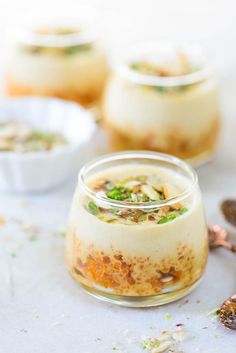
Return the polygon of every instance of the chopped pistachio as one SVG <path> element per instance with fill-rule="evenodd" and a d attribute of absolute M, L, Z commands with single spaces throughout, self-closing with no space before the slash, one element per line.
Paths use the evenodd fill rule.
<path fill-rule="evenodd" d="M 174 214 L 170 214 L 166 216 L 164 216 L 156 223 L 161 224 L 163 224 L 171 221 L 175 219 L 176 219 L 177 216 Z"/>
<path fill-rule="evenodd" d="M 163 316 L 167 319 L 171 319 L 172 317 L 172 315 L 168 313 Z"/>
<path fill-rule="evenodd" d="M 28 124 L 16 121 L 10 121 L 0 125 L 0 151 L 17 152 L 21 152 L 48 151 L 56 148 L 60 146 L 61 147 L 68 143 L 64 136 L 56 132 L 44 131 L 36 130 L 31 127 Z"/>
<path fill-rule="evenodd" d="M 212 310 L 206 315 L 209 316 L 218 316 L 220 313 L 220 308 L 216 308 Z"/>
<path fill-rule="evenodd" d="M 32 242 L 33 241 L 37 240 L 37 235 L 35 234 L 33 234 L 29 236 L 28 239 L 28 240 Z"/>
<path fill-rule="evenodd" d="M 98 206 L 93 202 L 91 200 L 88 204 L 88 208 L 91 214 L 92 213 L 93 215 L 97 215 L 99 214 L 99 210 Z"/>
<path fill-rule="evenodd" d="M 139 175 L 135 177 L 135 179 L 141 182 L 146 182 L 147 178 L 147 176 L 145 175 Z"/>
<path fill-rule="evenodd" d="M 107 196 L 108 198 L 120 201 L 124 201 L 126 199 L 130 197 L 130 191 L 126 188 L 122 186 L 116 186 L 107 192 Z"/>
<path fill-rule="evenodd" d="M 171 185 L 164 184 L 158 176 L 154 175 L 149 176 L 143 175 L 136 176 L 132 176 L 121 179 L 110 180 L 102 178 L 97 180 L 92 187 L 96 194 L 105 198 L 119 201 L 123 201 L 127 204 L 131 204 L 165 200 L 169 196 L 169 192 Z M 160 208 L 152 208 L 151 210 L 127 208 L 115 209 L 110 204 L 108 205 L 104 204 L 98 200 L 95 205 L 94 202 L 88 202 L 87 209 L 94 215 L 98 216 L 100 220 L 110 223 L 115 223 L 120 222 L 125 224 L 129 224 L 143 222 L 154 222 L 158 224 L 163 224 L 171 221 L 185 213 L 188 209 L 180 203 L 178 203 L 168 206 L 164 206 Z"/>
<path fill-rule="evenodd" d="M 189 210 L 185 207 L 184 207 L 179 210 L 179 214 L 182 215 L 184 214 Z"/>

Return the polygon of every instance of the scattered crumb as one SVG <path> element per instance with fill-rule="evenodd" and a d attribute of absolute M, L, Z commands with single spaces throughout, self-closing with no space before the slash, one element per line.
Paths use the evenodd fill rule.
<path fill-rule="evenodd" d="M 54 327 L 62 325 L 61 324 L 61 322 L 59 321 L 54 321 L 56 322 L 52 322 L 51 326 Z"/>
<path fill-rule="evenodd" d="M 35 235 L 39 233 L 39 230 L 35 225 L 22 222 L 20 225 L 19 225 L 22 231 L 31 235 L 33 234 Z"/>
<path fill-rule="evenodd" d="M 0 226 L 5 225 L 6 224 L 6 220 L 1 216 L 0 217 Z"/>
<path fill-rule="evenodd" d="M 154 330 L 156 328 L 153 326 L 149 326 L 150 331 L 151 330 Z"/>
<path fill-rule="evenodd" d="M 21 200 L 19 204 L 20 204 L 21 207 L 28 207 L 30 204 L 31 203 L 27 200 Z"/>
<path fill-rule="evenodd" d="M 182 329 L 178 330 L 177 330 L 173 332 L 172 337 L 175 341 L 180 342 L 181 342 L 186 339 L 187 335 L 187 331 Z"/>
<path fill-rule="evenodd" d="M 66 236 L 66 230 L 64 229 L 60 230 L 59 230 L 54 233 L 55 236 L 61 237 L 65 238 Z"/>
<path fill-rule="evenodd" d="M 208 316 L 218 316 L 220 313 L 220 308 L 214 308 L 214 309 L 210 311 L 207 315 Z"/>
<path fill-rule="evenodd" d="M 172 315 L 168 313 L 164 315 L 164 318 L 169 319 L 173 318 L 172 317 Z"/>
<path fill-rule="evenodd" d="M 188 304 L 189 302 L 188 298 L 187 300 L 181 302 L 178 306 L 180 308 L 184 305 Z"/>
<path fill-rule="evenodd" d="M 213 335 L 212 337 L 216 339 L 218 339 L 222 337 L 223 336 L 217 335 Z"/>
<path fill-rule="evenodd" d="M 37 235 L 35 234 L 33 234 L 29 236 L 28 239 L 29 241 L 33 241 L 37 240 Z"/>
<path fill-rule="evenodd" d="M 153 337 L 148 336 L 144 338 L 143 337 L 142 346 L 145 351 L 146 350 L 150 353 L 174 352 L 176 353 L 175 347 L 181 342 L 185 340 L 187 336 L 187 331 L 182 329 L 178 329 L 172 333 L 168 331 L 163 331 L 160 336 L 159 338 Z"/>

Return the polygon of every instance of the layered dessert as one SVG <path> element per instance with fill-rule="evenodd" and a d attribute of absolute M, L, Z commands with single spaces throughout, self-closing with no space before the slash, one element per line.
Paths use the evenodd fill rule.
<path fill-rule="evenodd" d="M 75 194 L 70 217 L 66 255 L 69 272 L 79 282 L 87 288 L 92 288 L 107 293 L 125 296 L 149 296 L 163 294 L 169 294 L 181 290 L 186 290 L 195 284 L 203 273 L 206 263 L 208 250 L 206 228 L 201 201 L 198 189 L 194 190 L 192 194 L 180 200 L 179 199 L 191 186 L 191 182 L 184 176 L 169 168 L 146 163 L 140 164 L 135 162 L 130 165 L 120 165 L 106 168 L 91 175 L 85 181 L 86 188 L 93 193 L 89 195 L 79 186 Z"/>
<path fill-rule="evenodd" d="M 219 113 L 217 87 L 212 74 L 201 56 L 196 50 L 174 46 L 159 46 L 154 44 L 150 47 L 141 48 L 138 52 L 133 54 L 121 65 L 114 71 L 106 90 L 103 105 L 104 124 L 108 131 L 112 147 L 116 150 L 131 149 L 145 149 L 169 153 L 188 160 L 209 156 L 215 149 L 218 138 L 219 128 Z"/>
<path fill-rule="evenodd" d="M 6 88 L 7 94 L 11 96 L 28 95 L 51 96 L 69 100 L 75 101 L 87 107 L 92 105 L 100 99 L 105 83 L 107 72 L 107 67 L 105 53 L 96 40 L 85 31 L 76 27 L 47 27 L 45 28 L 36 28 L 26 31 L 17 37 L 15 41 L 10 54 L 8 71 L 6 81 Z"/>

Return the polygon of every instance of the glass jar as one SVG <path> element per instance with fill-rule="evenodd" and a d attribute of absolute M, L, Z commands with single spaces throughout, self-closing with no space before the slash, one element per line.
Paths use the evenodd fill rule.
<path fill-rule="evenodd" d="M 66 259 L 69 272 L 72 276 L 87 292 L 100 299 L 125 306 L 142 307 L 159 305 L 179 299 L 191 291 L 197 284 L 205 269 L 208 253 L 207 231 L 196 172 L 184 162 L 174 157 L 160 153 L 135 151 L 107 155 L 99 158 L 85 165 L 79 173 L 78 185 L 74 197 L 71 210 L 66 245 Z"/>
<path fill-rule="evenodd" d="M 107 73 L 107 67 L 106 56 L 95 35 L 89 31 L 86 27 L 78 27 L 77 22 L 74 26 L 69 22 L 64 24 L 57 24 L 31 25 L 20 29 L 12 36 L 13 40 L 9 50 L 9 55 L 6 79 L 6 93 L 10 96 L 32 95 L 45 96 L 51 96 L 74 101 L 79 103 L 86 107 L 89 107 L 98 101 L 102 94 L 106 79 Z"/>
<path fill-rule="evenodd" d="M 115 69 L 106 89 L 103 105 L 104 124 L 109 133 L 111 145 L 114 150 L 144 149 L 158 151 L 175 155 L 195 165 L 200 164 L 208 160 L 215 150 L 220 128 L 220 118 L 217 87 L 212 70 L 208 65 L 201 48 L 191 45 L 175 44 L 167 42 L 145 44 L 133 50 L 122 64 Z"/>

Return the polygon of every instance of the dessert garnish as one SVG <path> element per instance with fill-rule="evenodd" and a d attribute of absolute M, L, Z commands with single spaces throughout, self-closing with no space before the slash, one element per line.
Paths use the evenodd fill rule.
<path fill-rule="evenodd" d="M 236 330 L 236 294 L 235 294 L 229 298 L 224 302 L 220 308 L 215 309 L 210 313 L 214 313 L 215 315 L 219 315 L 219 319 L 222 324 L 229 329 Z M 211 250 L 218 247 L 223 247 L 235 253 L 236 253 L 236 245 L 234 245 L 227 240 L 228 234 L 224 229 L 217 225 L 208 225 L 208 232 L 209 246 Z"/>
<path fill-rule="evenodd" d="M 221 210 L 225 218 L 228 222 L 234 226 L 236 226 L 236 200 L 234 199 L 230 199 L 223 201 L 221 204 Z"/>
<path fill-rule="evenodd" d="M 236 253 L 236 245 L 232 244 L 231 242 L 227 240 L 228 236 L 228 233 L 222 228 L 218 225 L 208 225 L 208 238 L 210 250 L 218 247 L 223 247 L 235 253 Z"/>
<path fill-rule="evenodd" d="M 91 49 L 91 43 L 84 43 L 82 44 L 77 44 L 61 46 L 56 46 L 50 45 L 52 46 L 46 45 L 48 46 L 38 45 L 22 45 L 22 49 L 23 49 L 28 52 L 35 54 L 39 54 L 43 53 L 55 55 L 68 55 L 77 53 L 77 52 L 89 50 Z M 70 35 L 79 34 L 81 31 L 77 28 L 73 28 L 59 27 L 57 28 L 41 28 L 34 30 L 34 33 L 37 34 L 44 36 L 62 36 L 65 38 Z"/>
<path fill-rule="evenodd" d="M 193 65 L 186 54 L 180 51 L 175 53 L 174 60 L 168 63 L 167 61 L 163 62 L 158 62 L 158 56 L 156 62 L 147 59 L 145 60 L 138 60 L 134 61 L 129 64 L 129 68 L 133 71 L 137 72 L 141 74 L 149 76 L 164 77 L 178 77 L 183 76 L 194 73 L 200 69 L 200 67 L 196 67 L 196 65 Z M 181 92 L 185 90 L 195 86 L 197 84 L 186 84 L 184 85 L 178 85 L 168 86 L 160 85 L 148 86 L 152 89 L 160 93 L 175 92 Z"/>
<path fill-rule="evenodd" d="M 150 353 L 172 352 L 175 352 L 174 348 L 181 342 L 185 340 L 187 336 L 187 331 L 183 329 L 179 328 L 178 329 L 174 331 L 171 333 L 167 331 L 163 331 L 160 336 L 159 338 L 147 336 L 143 338 L 143 349 Z"/>
<path fill-rule="evenodd" d="M 99 195 L 108 200 L 121 201 L 126 204 L 136 204 L 136 205 L 154 202 L 161 203 L 176 195 L 171 194 L 169 185 L 163 182 L 158 178 L 152 175 L 151 176 L 143 175 L 138 175 L 118 180 L 102 179 L 97 179 L 90 187 Z M 173 221 L 178 217 L 185 214 L 189 209 L 180 203 L 176 203 L 159 208 L 155 207 L 151 210 L 127 208 L 126 209 L 104 208 L 90 199 L 87 204 L 87 208 L 90 213 L 96 216 L 101 220 L 110 223 L 117 223 L 115 222 L 128 223 L 153 222 L 158 224 L 162 224 Z"/>
<path fill-rule="evenodd" d="M 76 34 L 80 32 L 80 29 L 78 28 L 57 27 L 54 27 L 50 28 L 36 28 L 34 31 L 34 33 L 38 34 L 51 35 L 67 35 Z"/>
<path fill-rule="evenodd" d="M 161 77 L 169 77 L 186 75 L 192 73 L 198 69 L 194 66 L 193 66 L 188 57 L 185 53 L 178 51 L 175 56 L 176 58 L 175 62 L 170 63 L 164 62 L 166 63 L 160 63 L 149 60 L 138 60 L 131 62 L 129 66 L 131 70 L 136 71 L 143 74 Z"/>
<path fill-rule="evenodd" d="M 227 328 L 231 329 L 232 330 L 236 330 L 236 294 L 234 294 L 234 295 L 227 299 L 222 305 L 220 309 L 219 318 L 220 322 Z"/>
<path fill-rule="evenodd" d="M 15 121 L 8 121 L 10 122 L 0 123 L 0 152 L 25 152 L 48 151 L 53 150 L 65 146 L 68 142 L 62 134 L 54 132 L 37 130 L 33 129 L 30 125 L 23 123 Z"/>

